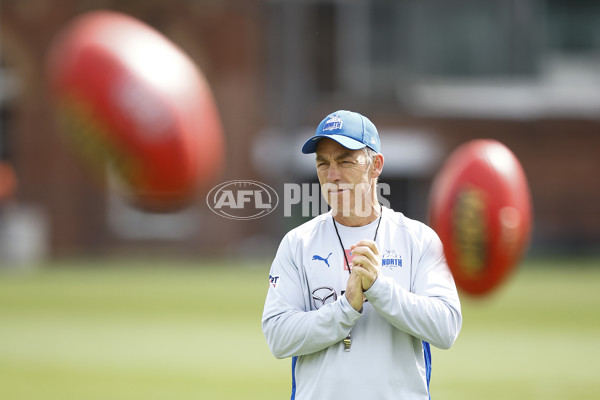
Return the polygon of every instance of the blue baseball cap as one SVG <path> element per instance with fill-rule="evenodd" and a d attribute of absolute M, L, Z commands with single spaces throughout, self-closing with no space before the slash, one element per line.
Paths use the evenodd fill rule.
<path fill-rule="evenodd" d="M 380 152 L 380 141 L 378 132 L 375 126 L 369 119 L 358 113 L 345 110 L 340 110 L 326 116 L 317 127 L 315 135 L 306 141 L 302 148 L 302 153 L 307 154 L 314 153 L 319 141 L 324 138 L 329 138 L 336 141 L 346 148 L 353 150 L 357 150 L 366 147 L 370 148 L 378 153 Z"/>

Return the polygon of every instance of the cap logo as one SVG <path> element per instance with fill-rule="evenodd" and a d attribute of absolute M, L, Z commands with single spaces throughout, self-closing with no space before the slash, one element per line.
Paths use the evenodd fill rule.
<path fill-rule="evenodd" d="M 337 130 L 341 129 L 343 124 L 343 120 L 337 116 L 333 115 L 326 121 L 324 125 L 322 130 L 324 131 L 328 131 Z"/>

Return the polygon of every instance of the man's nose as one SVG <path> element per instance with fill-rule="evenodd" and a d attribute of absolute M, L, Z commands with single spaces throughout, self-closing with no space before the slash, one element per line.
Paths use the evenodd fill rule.
<path fill-rule="evenodd" d="M 334 182 L 340 179 L 340 169 L 337 163 L 331 163 L 329 166 L 328 171 L 327 178 L 329 182 Z"/>

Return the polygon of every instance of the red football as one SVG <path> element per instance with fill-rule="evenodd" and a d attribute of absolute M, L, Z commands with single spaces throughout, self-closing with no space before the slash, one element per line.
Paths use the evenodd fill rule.
<path fill-rule="evenodd" d="M 528 245 L 531 227 L 531 203 L 529 190 L 525 174 L 517 158 L 507 147 L 498 141 L 481 139 L 468 142 L 459 147 L 450 155 L 434 180 L 430 195 L 430 225 L 438 234 L 443 243 L 447 260 L 458 287 L 469 294 L 478 295 L 486 294 L 499 285 L 517 265 Z"/>
<path fill-rule="evenodd" d="M 211 91 L 201 72 L 186 54 L 159 32 L 138 20 L 120 13 L 109 11 L 94 11 L 78 17 L 59 34 L 49 48 L 47 76 L 67 143 L 97 171 L 104 173 L 108 164 L 122 182 L 123 192 L 134 205 L 150 211 L 168 211 L 182 207 L 202 189 L 207 189 L 223 165 L 223 150 L 224 144 L 221 124 Z"/>

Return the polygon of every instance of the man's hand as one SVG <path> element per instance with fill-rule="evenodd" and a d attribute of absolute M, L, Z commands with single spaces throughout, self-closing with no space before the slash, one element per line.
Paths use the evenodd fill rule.
<path fill-rule="evenodd" d="M 347 299 L 350 304 L 355 310 L 360 311 L 363 306 L 364 298 L 362 286 L 362 282 L 361 278 L 354 272 L 350 274 L 347 284 L 345 295 Z"/>
<path fill-rule="evenodd" d="M 379 251 L 375 242 L 371 240 L 363 240 L 351 246 L 353 268 L 352 269 L 352 275 L 356 274 L 360 277 L 362 289 L 364 292 L 370 288 L 378 277 L 381 263 Z"/>

